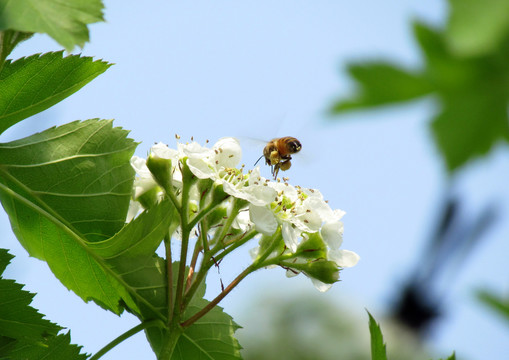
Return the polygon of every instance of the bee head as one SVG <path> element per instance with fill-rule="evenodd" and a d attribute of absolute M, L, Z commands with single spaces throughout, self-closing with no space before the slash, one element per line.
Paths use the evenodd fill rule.
<path fill-rule="evenodd" d="M 291 151 L 291 153 L 295 153 L 300 151 L 302 147 L 300 141 L 296 139 L 295 139 L 288 143 L 289 148 Z"/>

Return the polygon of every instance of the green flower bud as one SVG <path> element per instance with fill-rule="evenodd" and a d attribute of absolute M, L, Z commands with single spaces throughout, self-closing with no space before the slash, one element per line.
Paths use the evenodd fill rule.
<path fill-rule="evenodd" d="M 158 195 L 161 190 L 160 188 L 156 186 L 146 191 L 140 195 L 135 199 L 133 199 L 137 201 L 144 207 L 142 208 L 148 209 L 152 208 L 158 201 L 159 199 L 159 195 Z"/>
<path fill-rule="evenodd" d="M 298 247 L 295 255 L 303 258 L 310 259 L 323 259 L 327 257 L 327 247 L 322 237 L 319 232 L 308 234 L 308 240 L 303 240 Z"/>
<path fill-rule="evenodd" d="M 319 259 L 321 260 L 312 261 L 305 263 L 295 263 L 290 265 L 289 267 L 302 272 L 308 276 L 315 279 L 327 284 L 331 284 L 339 280 L 339 268 L 335 262 L 323 259 Z"/>
<path fill-rule="evenodd" d="M 208 195 L 211 191 L 213 187 L 214 183 L 215 182 L 211 179 L 199 179 L 197 183 L 197 189 L 200 194 L 201 199 L 202 198 Z"/>
<path fill-rule="evenodd" d="M 227 210 L 224 206 L 219 206 L 212 211 L 206 216 L 206 220 L 208 228 L 210 228 L 215 225 L 219 224 L 227 215 Z"/>
<path fill-rule="evenodd" d="M 225 192 L 224 193 L 223 185 L 214 185 L 213 187 L 212 198 L 212 202 L 215 203 L 219 203 L 223 201 L 229 197 L 230 195 Z"/>
<path fill-rule="evenodd" d="M 170 159 L 165 159 L 151 154 L 147 159 L 146 164 L 153 176 L 156 181 L 162 188 L 166 189 L 166 191 L 170 191 L 172 184 L 172 176 L 171 172 L 172 170 L 172 164 Z"/>
<path fill-rule="evenodd" d="M 282 236 L 277 236 L 274 240 L 274 236 L 270 235 L 263 235 L 259 241 L 259 244 L 258 255 L 263 254 L 270 248 L 273 247 L 275 252 L 279 254 L 283 253 L 285 246 Z M 275 242 L 279 243 L 277 244 L 273 243 Z"/>

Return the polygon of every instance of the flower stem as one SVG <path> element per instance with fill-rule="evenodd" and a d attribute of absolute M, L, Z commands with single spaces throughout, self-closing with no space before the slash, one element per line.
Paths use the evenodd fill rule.
<path fill-rule="evenodd" d="M 225 224 L 222 226 L 221 231 L 217 231 L 212 242 L 215 245 L 212 251 L 213 253 L 217 253 L 220 249 L 224 247 L 224 242 L 223 244 L 224 239 L 227 235 L 233 223 L 239 212 L 242 201 L 239 199 L 234 198 L 231 212 Z"/>
<path fill-rule="evenodd" d="M 248 275 L 262 267 L 259 265 L 269 256 L 278 245 L 281 234 L 281 226 L 276 231 L 272 236 L 272 245 L 267 249 L 265 253 L 242 272 L 215 298 L 203 308 L 195 314 L 188 319 L 181 323 L 182 328 L 186 328 L 190 326 L 210 311 L 227 295 Z"/>
<path fill-rule="evenodd" d="M 172 318 L 173 302 L 173 275 L 172 262 L 171 243 L 171 239 L 168 233 L 164 239 L 166 250 L 166 258 L 168 286 L 167 293 L 167 297 L 168 305 L 167 303 L 168 313 L 168 324 L 170 323 Z"/>
<path fill-rule="evenodd" d="M 179 324 L 175 323 L 170 328 L 168 334 L 165 338 L 162 346 L 157 358 L 159 360 L 169 360 L 171 359 L 177 343 L 183 331 Z"/>
<path fill-rule="evenodd" d="M 214 299 L 198 312 L 188 319 L 180 324 L 184 329 L 190 326 L 198 320 L 205 315 L 211 310 L 230 292 L 239 284 L 242 279 L 243 279 L 253 271 L 252 265 L 247 268 L 240 274 Z"/>
<path fill-rule="evenodd" d="M 258 234 L 258 233 L 255 229 L 251 229 L 251 230 L 232 240 L 227 244 L 228 246 L 225 250 L 216 256 L 215 255 L 215 259 L 217 262 L 236 249 L 246 243 Z"/>
<path fill-rule="evenodd" d="M 92 356 L 89 360 L 96 360 L 100 358 L 109 351 L 122 342 L 132 336 L 141 331 L 150 327 L 159 326 L 164 326 L 164 324 L 160 319 L 157 319 L 143 322 L 122 334 L 109 343 Z"/>
<path fill-rule="evenodd" d="M 181 220 L 182 239 L 180 260 L 179 265 L 179 269 L 177 281 L 177 286 L 175 295 L 175 299 L 173 311 L 173 319 L 177 319 L 177 322 L 180 317 L 181 310 L 186 269 L 186 264 L 189 241 L 190 233 L 191 229 L 188 224 L 188 209 L 189 195 L 191 183 L 190 181 L 183 181 L 182 196 L 182 205 L 180 214 Z"/>

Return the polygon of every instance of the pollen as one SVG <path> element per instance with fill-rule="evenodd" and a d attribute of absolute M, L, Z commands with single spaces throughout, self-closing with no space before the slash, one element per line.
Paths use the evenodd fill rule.
<path fill-rule="evenodd" d="M 178 140 L 181 138 L 180 135 L 176 134 L 175 133 L 175 138 Z"/>

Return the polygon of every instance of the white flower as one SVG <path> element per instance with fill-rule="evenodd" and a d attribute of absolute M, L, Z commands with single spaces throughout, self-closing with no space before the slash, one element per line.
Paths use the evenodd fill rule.
<path fill-rule="evenodd" d="M 195 142 L 188 144 L 178 144 L 179 152 L 188 157 L 187 164 L 194 175 L 200 179 L 208 179 L 217 180 L 221 178 L 221 170 L 236 167 L 240 161 L 242 154 L 239 141 L 237 139 L 229 137 L 220 139 L 211 149 L 202 146 Z"/>
<path fill-rule="evenodd" d="M 237 198 L 243 199 L 256 206 L 264 206 L 273 202 L 277 195 L 276 191 L 267 185 L 266 179 L 260 176 L 259 167 L 257 167 L 248 175 L 247 182 L 245 178 L 231 179 L 227 176 L 218 179 L 217 182 L 223 185 L 223 190 L 228 194 Z"/>

